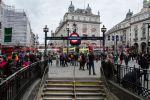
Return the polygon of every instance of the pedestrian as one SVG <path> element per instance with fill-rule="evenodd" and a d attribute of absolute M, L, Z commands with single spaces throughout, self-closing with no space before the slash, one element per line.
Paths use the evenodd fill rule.
<path fill-rule="evenodd" d="M 53 63 L 52 59 L 52 55 L 49 55 L 49 65 L 51 65 L 51 67 Z"/>
<path fill-rule="evenodd" d="M 86 64 L 86 59 L 83 53 L 81 53 L 80 56 L 80 68 L 78 69 L 84 70 L 85 62 Z"/>
<path fill-rule="evenodd" d="M 59 65 L 59 58 L 57 54 L 56 56 L 56 67 L 60 66 Z"/>
<path fill-rule="evenodd" d="M 124 54 L 125 53 L 121 52 L 120 57 L 120 64 L 121 66 L 124 58 Z"/>
<path fill-rule="evenodd" d="M 140 63 L 141 67 L 143 70 L 144 77 L 144 81 L 148 81 L 148 75 L 147 71 L 149 67 L 148 60 L 146 56 L 146 54 L 142 54 L 141 58 L 140 59 Z"/>
<path fill-rule="evenodd" d="M 128 66 L 129 59 L 129 55 L 127 54 L 125 54 L 124 57 L 125 65 Z"/>
<path fill-rule="evenodd" d="M 114 56 L 114 64 L 118 64 L 118 53 L 115 53 Z"/>
<path fill-rule="evenodd" d="M 89 75 L 91 75 L 91 68 L 93 71 L 93 75 L 96 75 L 94 65 L 94 55 L 92 51 L 91 50 L 88 56 L 89 62 Z"/>

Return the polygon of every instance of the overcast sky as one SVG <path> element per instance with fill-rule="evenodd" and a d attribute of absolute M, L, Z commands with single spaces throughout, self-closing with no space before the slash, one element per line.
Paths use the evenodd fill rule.
<path fill-rule="evenodd" d="M 62 18 L 63 20 L 63 15 L 68 11 L 68 7 L 70 4 L 70 2 L 71 0 L 3 0 L 7 5 L 11 5 L 15 6 L 16 9 L 24 9 L 27 13 L 29 17 L 31 24 L 32 29 L 34 33 L 39 35 L 40 39 L 41 40 L 39 41 L 44 43 L 44 38 L 43 27 L 46 25 L 48 25 L 49 29 L 55 31 L 55 30 L 59 23 Z M 133 11 L 134 14 L 139 12 L 141 9 L 143 5 L 143 0 L 72 0 L 73 4 L 74 4 L 75 8 L 86 8 L 88 3 L 89 3 L 91 8 L 92 8 L 93 13 L 97 14 L 98 10 L 100 11 L 101 20 L 102 24 L 103 24 L 109 29 L 124 19 L 126 14 L 130 8 L 132 12 Z M 50 32 L 49 33 L 50 35 Z"/>

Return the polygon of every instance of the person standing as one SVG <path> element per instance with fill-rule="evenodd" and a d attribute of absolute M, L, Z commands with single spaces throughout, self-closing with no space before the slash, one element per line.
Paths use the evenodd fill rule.
<path fill-rule="evenodd" d="M 56 67 L 60 66 L 59 65 L 59 58 L 57 54 L 56 56 Z"/>
<path fill-rule="evenodd" d="M 94 65 L 94 55 L 92 51 L 91 50 L 88 56 L 89 62 L 89 75 L 91 75 L 91 67 L 93 71 L 93 75 L 96 75 Z"/>
<path fill-rule="evenodd" d="M 120 57 L 120 64 L 121 66 L 124 58 L 124 54 L 125 53 L 121 52 Z"/>
<path fill-rule="evenodd" d="M 128 66 L 129 59 L 129 55 L 127 54 L 125 54 L 124 57 L 125 65 Z"/>

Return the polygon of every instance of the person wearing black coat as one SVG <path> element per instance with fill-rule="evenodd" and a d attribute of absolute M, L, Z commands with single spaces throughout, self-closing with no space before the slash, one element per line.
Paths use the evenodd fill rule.
<path fill-rule="evenodd" d="M 89 62 L 89 75 L 91 75 L 91 69 L 93 69 L 93 75 L 96 75 L 95 71 L 94 62 L 94 55 L 92 51 L 91 50 L 88 56 Z"/>

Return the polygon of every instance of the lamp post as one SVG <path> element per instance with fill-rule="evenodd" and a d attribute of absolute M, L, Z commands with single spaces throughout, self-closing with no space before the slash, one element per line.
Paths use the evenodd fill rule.
<path fill-rule="evenodd" d="M 117 43 L 119 39 L 119 36 L 117 35 L 115 36 L 116 46 L 116 53 L 118 53 L 118 44 Z"/>
<path fill-rule="evenodd" d="M 103 52 L 105 52 L 105 33 L 107 29 L 106 29 L 104 25 L 103 26 L 101 29 L 102 34 L 103 32 Z"/>
<path fill-rule="evenodd" d="M 149 53 L 149 49 L 150 43 L 149 38 L 150 38 L 149 34 L 150 28 L 150 23 L 144 23 L 148 25 L 148 29 L 147 38 L 147 53 Z"/>
<path fill-rule="evenodd" d="M 73 26 L 73 32 L 76 32 L 78 28 L 77 29 L 77 25 L 74 21 Z M 77 45 L 75 49 L 75 50 L 77 53 L 78 54 L 80 50 L 79 45 Z"/>
<path fill-rule="evenodd" d="M 147 42 L 147 52 L 149 55 L 149 48 L 150 44 L 149 37 L 150 39 L 149 33 L 150 29 L 149 31 L 150 27 L 150 23 L 148 23 L 148 30 L 147 39 L 148 37 Z"/>
<path fill-rule="evenodd" d="M 76 32 L 77 28 L 77 25 L 74 21 L 73 26 L 73 32 Z"/>
<path fill-rule="evenodd" d="M 47 54 L 47 38 L 46 40 L 47 36 L 47 32 L 49 32 L 49 28 L 48 30 L 47 26 L 46 24 L 44 29 L 43 27 L 43 32 L 45 32 L 45 49 L 44 54 L 45 58 Z"/>
<path fill-rule="evenodd" d="M 67 36 L 69 39 L 69 33 L 70 29 L 69 31 L 69 26 L 68 24 L 66 29 L 67 31 Z M 67 39 L 67 56 L 68 54 L 69 49 L 68 51 L 69 48 L 69 41 Z"/>

